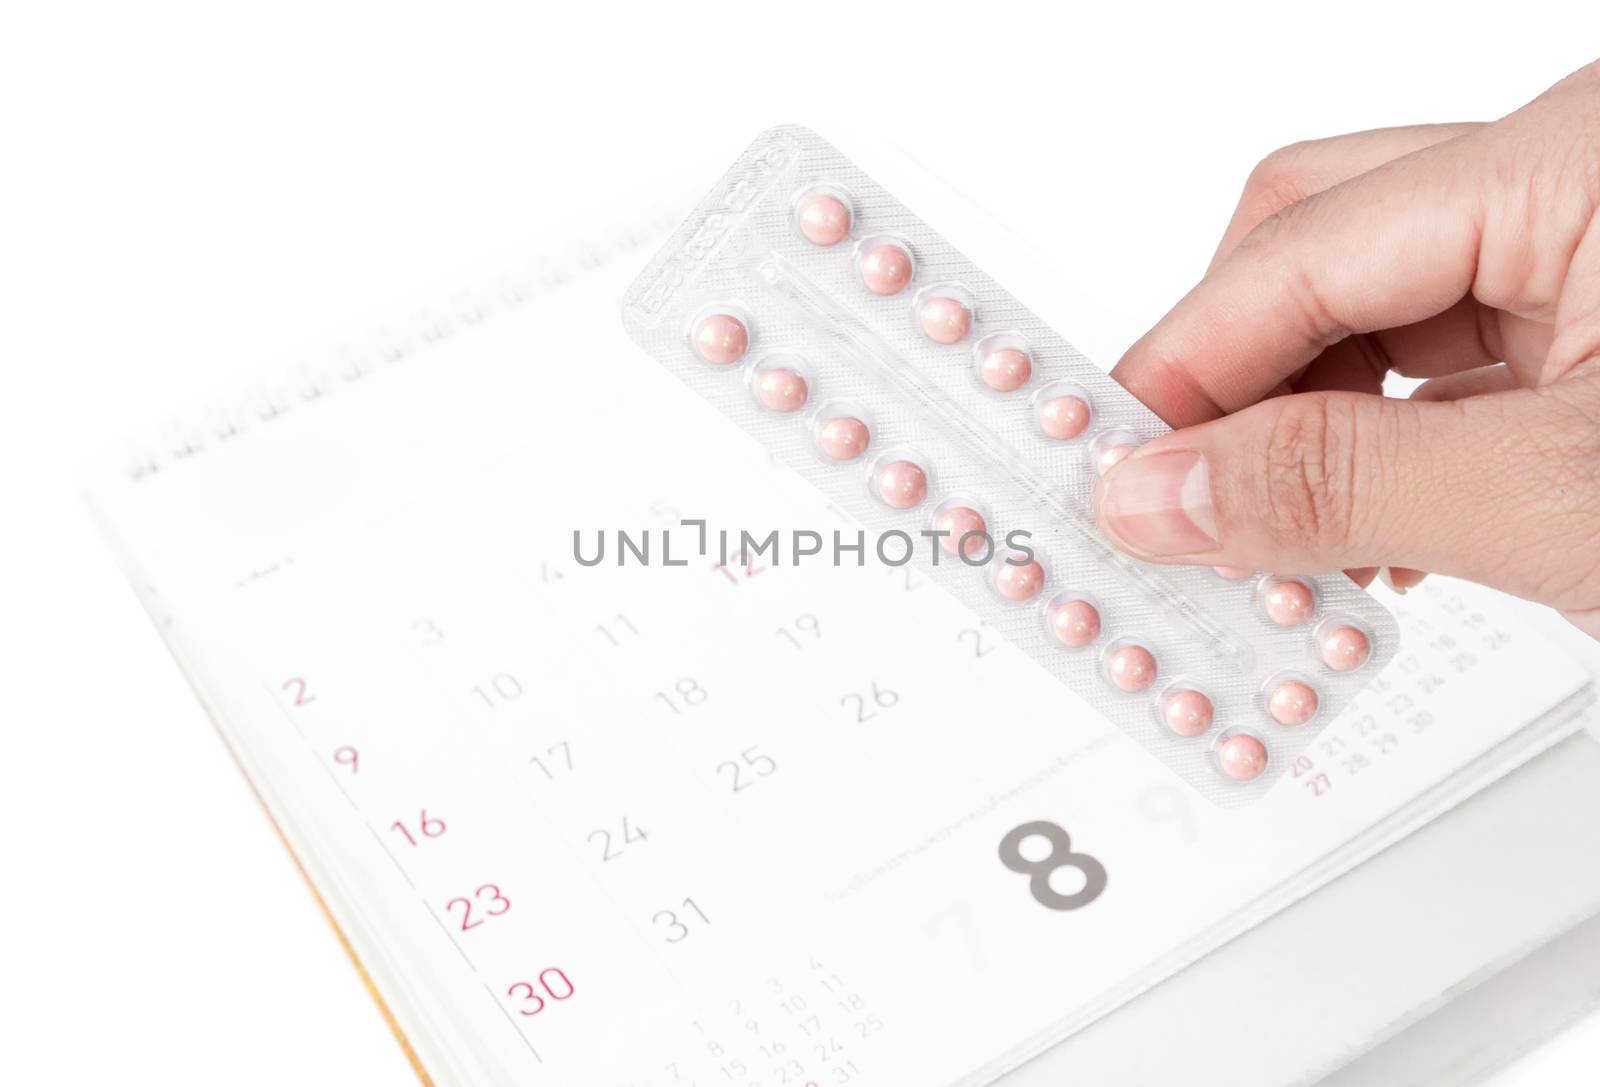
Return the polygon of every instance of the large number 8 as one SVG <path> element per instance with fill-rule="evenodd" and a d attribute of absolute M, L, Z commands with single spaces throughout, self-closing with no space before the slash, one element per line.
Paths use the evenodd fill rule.
<path fill-rule="evenodd" d="M 1039 903 L 1050 909 L 1063 911 L 1081 908 L 1098 898 L 1107 885 L 1107 871 L 1097 859 L 1087 854 L 1072 852 L 1070 837 L 1063 827 L 1047 821 L 1034 821 L 1017 826 L 1000 841 L 999 856 L 1004 865 L 1013 871 L 1030 876 L 1030 892 Z M 1055 891 L 1050 885 L 1050 876 L 1061 867 L 1074 867 L 1082 872 L 1085 880 L 1082 890 L 1070 895 Z M 1021 842 L 1036 834 L 1050 843 L 1050 854 L 1037 861 L 1030 861 L 1021 854 Z"/>

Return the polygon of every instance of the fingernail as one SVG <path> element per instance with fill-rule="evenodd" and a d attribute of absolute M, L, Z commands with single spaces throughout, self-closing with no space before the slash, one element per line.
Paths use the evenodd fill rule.
<path fill-rule="evenodd" d="M 1398 594 L 1403 595 L 1410 589 L 1420 584 L 1426 577 L 1427 573 L 1407 568 L 1391 567 L 1384 567 L 1381 574 L 1382 579 L 1387 586 Z"/>
<path fill-rule="evenodd" d="M 1391 577 L 1397 586 L 1407 589 L 1419 586 L 1428 576 L 1428 572 L 1407 568 L 1391 567 Z"/>
<path fill-rule="evenodd" d="M 1131 551 L 1154 557 L 1174 557 L 1211 552 L 1217 548 L 1219 540 L 1207 466 L 1204 457 L 1196 451 L 1182 450 L 1133 456 L 1117 465 L 1101 480 L 1096 498 L 1097 513 L 1102 530 Z"/>

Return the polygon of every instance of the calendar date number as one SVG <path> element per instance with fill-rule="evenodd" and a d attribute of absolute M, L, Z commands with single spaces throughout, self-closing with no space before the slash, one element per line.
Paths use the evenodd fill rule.
<path fill-rule="evenodd" d="M 1004 836 L 999 847 L 999 858 L 1009 870 L 1029 876 L 1029 890 L 1035 900 L 1048 909 L 1066 911 L 1082 908 L 1098 898 L 1107 886 L 1107 871 L 1099 860 L 1087 854 L 1074 852 L 1068 832 L 1058 824 L 1042 820 L 1025 823 L 1013 829 Z M 1075 869 L 1082 874 L 1083 888 L 1069 894 L 1058 891 L 1051 884 L 1053 873 L 1065 868 Z M 1049 846 L 1048 854 L 1038 859 L 1029 859 L 1022 851 L 1023 842 L 1036 837 L 1044 840 Z"/>
<path fill-rule="evenodd" d="M 503 915 L 510 910 L 512 904 L 497 884 L 487 883 L 476 888 L 471 897 L 459 897 L 448 900 L 445 911 L 453 917 L 459 912 L 459 931 L 467 932 L 483 924 L 486 920 Z"/>
<path fill-rule="evenodd" d="M 517 981 L 508 988 L 506 994 L 508 998 L 515 1002 L 514 1007 L 519 1016 L 530 1017 L 540 1014 L 551 1002 L 559 1003 L 571 998 L 575 992 L 575 987 L 564 971 L 557 967 L 549 967 L 539 973 L 534 981 Z"/>

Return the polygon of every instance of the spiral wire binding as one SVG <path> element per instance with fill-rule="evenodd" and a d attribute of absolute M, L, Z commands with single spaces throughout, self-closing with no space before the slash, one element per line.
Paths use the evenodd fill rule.
<path fill-rule="evenodd" d="M 198 411 L 193 418 L 172 420 L 147 435 L 130 440 L 124 449 L 122 475 L 134 484 L 336 394 L 340 389 L 358 385 L 386 369 L 421 355 L 425 347 L 446 341 L 459 332 L 555 291 L 575 279 L 659 241 L 680 222 L 687 200 L 681 206 L 665 204 L 653 208 L 599 239 L 567 244 L 554 256 L 533 258 L 520 268 L 491 279 L 487 285 L 458 294 L 444 308 L 424 310 L 400 324 L 400 331 L 380 330 L 333 348 L 321 362 L 293 367 L 274 380 L 259 384 Z"/>

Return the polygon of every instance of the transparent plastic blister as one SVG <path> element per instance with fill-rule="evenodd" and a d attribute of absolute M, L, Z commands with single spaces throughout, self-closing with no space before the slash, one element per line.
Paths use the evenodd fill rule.
<path fill-rule="evenodd" d="M 1397 648 L 1398 628 L 1386 609 L 1342 575 L 1315 577 L 1149 565 L 1114 551 L 1098 533 L 1091 514 L 1095 481 L 1134 447 L 1168 431 L 1164 423 L 823 140 L 801 127 L 779 127 L 758 138 L 632 284 L 622 304 L 629 333 L 655 357 L 875 533 L 905 532 L 914 541 L 912 561 L 1212 801 L 1233 806 L 1259 798 Z"/>

